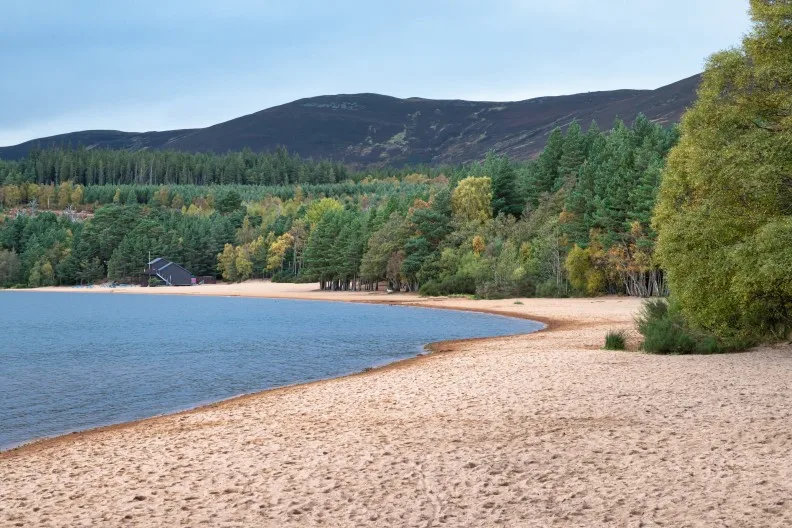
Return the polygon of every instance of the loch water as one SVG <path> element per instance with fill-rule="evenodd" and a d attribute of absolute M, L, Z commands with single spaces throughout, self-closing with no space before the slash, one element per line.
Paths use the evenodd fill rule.
<path fill-rule="evenodd" d="M 542 325 L 532 321 L 478 313 L 396 306 L 310 301 L 190 296 L 57 293 L 0 291 L 0 450 L 39 438 L 172 412 L 259 390 L 347 374 L 420 354 L 424 344 L 444 340 L 526 333 L 540 329 Z"/>

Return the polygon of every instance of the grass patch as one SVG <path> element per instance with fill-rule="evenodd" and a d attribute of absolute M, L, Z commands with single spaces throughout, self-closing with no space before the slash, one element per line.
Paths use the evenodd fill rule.
<path fill-rule="evenodd" d="M 520 301 L 516 301 L 512 304 L 519 305 L 523 305 L 524 303 Z"/>
<path fill-rule="evenodd" d="M 626 335 L 624 331 L 620 330 L 618 331 L 610 331 L 606 334 L 604 348 L 606 350 L 622 351 L 626 349 Z"/>

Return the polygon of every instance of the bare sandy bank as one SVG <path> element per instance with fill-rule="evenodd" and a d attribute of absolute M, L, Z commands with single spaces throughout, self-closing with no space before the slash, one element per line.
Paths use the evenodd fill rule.
<path fill-rule="evenodd" d="M 126 525 L 323 526 L 655 526 L 786 526 L 792 524 L 792 348 L 765 348 L 751 353 L 702 357 L 661 357 L 597 350 L 608 328 L 629 328 L 639 304 L 635 299 L 476 301 L 464 299 L 425 300 L 414 296 L 313 291 L 314 285 L 253 284 L 113 291 L 128 294 L 240 295 L 368 302 L 394 302 L 508 313 L 550 322 L 549 330 L 530 335 L 450 344 L 438 347 L 453 354 L 435 354 L 370 373 L 262 393 L 193 411 L 45 442 L 0 455 L 0 526 Z"/>

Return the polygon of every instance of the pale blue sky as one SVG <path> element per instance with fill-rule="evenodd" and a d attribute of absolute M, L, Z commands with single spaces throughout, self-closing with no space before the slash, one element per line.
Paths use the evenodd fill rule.
<path fill-rule="evenodd" d="M 707 54 L 737 44 L 749 27 L 747 0 L 407 0 L 386 2 L 357 0 L 143 0 L 124 2 L 92 0 L 2 0 L 0 31 L 0 145 L 15 144 L 32 138 L 84 129 L 159 130 L 205 126 L 304 97 L 326 94 L 372 92 L 404 97 L 510 100 L 619 88 L 655 88 L 700 72 Z"/>

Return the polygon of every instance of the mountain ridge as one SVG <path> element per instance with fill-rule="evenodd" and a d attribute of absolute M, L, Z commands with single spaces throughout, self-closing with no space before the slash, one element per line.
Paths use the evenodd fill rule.
<path fill-rule="evenodd" d="M 563 128 L 575 120 L 587 127 L 593 120 L 607 127 L 618 117 L 630 123 L 640 112 L 653 121 L 664 124 L 676 123 L 694 100 L 700 76 L 696 75 L 653 90 L 637 90 L 625 89 L 543 97 L 508 102 L 424 99 L 419 97 L 401 98 L 371 93 L 324 95 L 296 100 L 203 128 L 145 132 L 127 132 L 112 130 L 87 130 L 34 139 L 14 146 L 0 147 L 0 159 L 19 159 L 35 148 L 62 146 L 140 150 L 148 149 L 222 153 L 250 148 L 255 151 L 270 151 L 282 146 L 305 157 L 333 159 L 354 166 L 461 163 L 480 159 L 490 150 L 519 159 L 528 159 L 541 152 L 549 134 L 557 125 Z"/>

